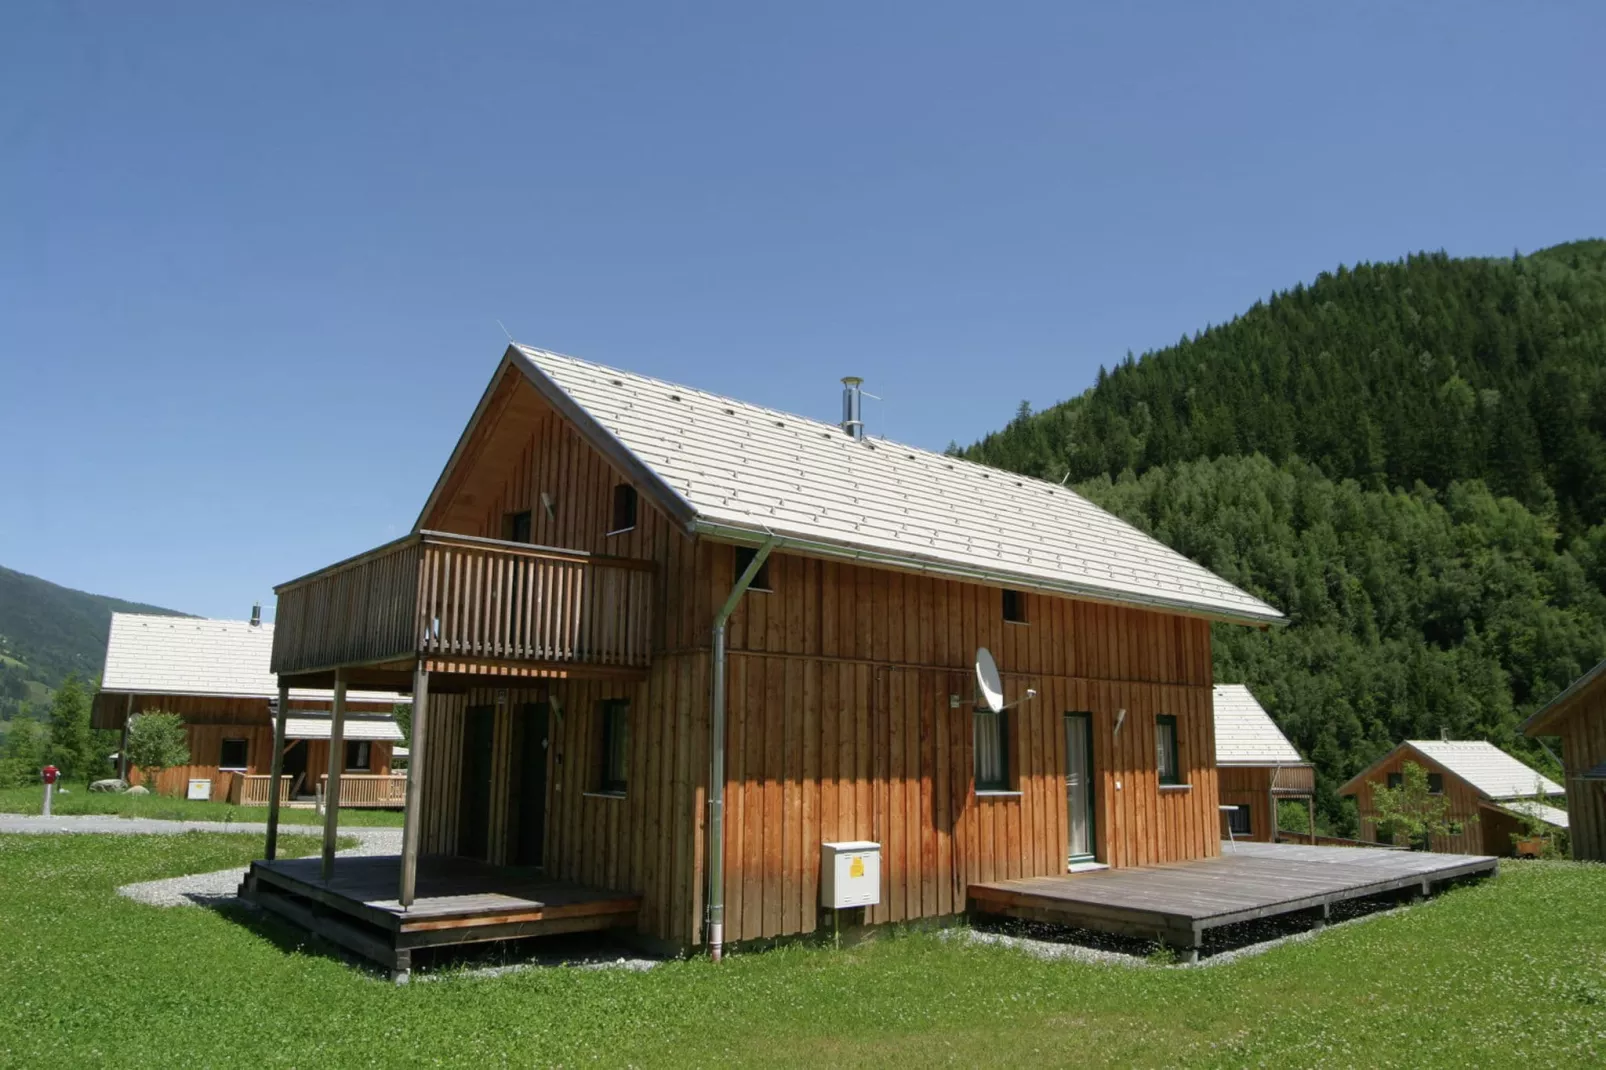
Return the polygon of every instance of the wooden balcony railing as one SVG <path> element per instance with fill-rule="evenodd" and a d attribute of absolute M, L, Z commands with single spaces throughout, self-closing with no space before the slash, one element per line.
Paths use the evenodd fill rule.
<path fill-rule="evenodd" d="M 1314 769 L 1309 766 L 1284 766 L 1277 769 L 1275 781 L 1272 786 L 1274 793 L 1303 794 L 1310 794 L 1314 792 Z"/>
<path fill-rule="evenodd" d="M 235 773 L 229 792 L 229 800 L 233 805 L 248 806 L 267 806 L 269 801 L 269 784 L 272 779 L 270 775 Z M 280 791 L 281 804 L 290 801 L 293 782 L 298 778 L 287 775 L 281 778 Z"/>
<path fill-rule="evenodd" d="M 348 772 L 341 775 L 339 785 L 339 804 L 340 808 L 363 807 L 403 807 L 405 800 L 406 774 L 361 774 Z M 318 790 L 321 797 L 327 797 L 327 773 L 319 777 Z"/>
<path fill-rule="evenodd" d="M 419 532 L 276 588 L 278 600 L 272 663 L 274 673 L 305 673 L 423 656 L 453 662 L 514 662 L 646 668 L 650 662 L 653 562 L 432 532 Z"/>

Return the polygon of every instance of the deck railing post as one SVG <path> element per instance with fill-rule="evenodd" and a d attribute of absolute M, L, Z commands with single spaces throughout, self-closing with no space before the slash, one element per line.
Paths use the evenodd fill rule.
<path fill-rule="evenodd" d="M 336 669 L 333 694 L 328 769 L 325 792 L 325 814 L 321 872 L 324 882 L 331 881 L 337 842 L 340 789 L 340 776 L 344 765 L 343 738 L 346 707 L 346 683 L 344 670 Z M 271 797 L 277 798 L 277 784 Z"/>
<path fill-rule="evenodd" d="M 277 840 L 280 811 L 279 789 L 282 775 L 286 728 L 289 706 L 289 686 L 281 680 L 274 717 L 273 749 L 271 753 L 265 859 L 270 862 L 276 859 Z"/>
<path fill-rule="evenodd" d="M 404 807 L 404 823 L 398 901 L 405 910 L 414 901 L 421 816 L 419 812 L 421 802 L 424 756 L 427 732 L 429 673 L 423 660 L 419 660 L 415 669 L 412 705 L 411 728 Z"/>

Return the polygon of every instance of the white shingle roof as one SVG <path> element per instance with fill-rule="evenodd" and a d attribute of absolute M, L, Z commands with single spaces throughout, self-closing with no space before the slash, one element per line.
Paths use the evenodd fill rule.
<path fill-rule="evenodd" d="M 1488 798 L 1498 800 L 1531 797 L 1536 793 L 1536 783 L 1542 794 L 1564 794 L 1564 788 L 1487 741 L 1410 740 L 1408 744 L 1469 784 Z"/>
<path fill-rule="evenodd" d="M 530 372 L 556 386 L 692 508 L 699 529 L 736 538 L 769 532 L 860 555 L 1007 583 L 1253 623 L 1283 621 L 1278 611 L 1064 487 L 882 439 L 851 440 L 838 426 L 521 345 Z"/>
<path fill-rule="evenodd" d="M 1567 811 L 1530 800 L 1510 800 L 1501 802 L 1498 808 L 1514 813 L 1532 816 L 1556 828 L 1569 829 L 1569 816 Z"/>
<path fill-rule="evenodd" d="M 1247 764 L 1258 765 L 1303 764 L 1304 760 L 1245 685 L 1215 685 L 1213 698 L 1217 764 Z"/>
<path fill-rule="evenodd" d="M 392 717 L 354 717 L 348 715 L 343 724 L 343 740 L 348 741 L 400 741 L 404 738 L 399 727 Z M 330 739 L 332 717 L 309 715 L 297 710 L 296 715 L 286 718 L 286 739 L 300 739 L 305 740 Z"/>
<path fill-rule="evenodd" d="M 271 622 L 253 626 L 248 621 L 175 617 L 113 612 L 101 687 L 102 692 L 248 698 L 277 698 L 278 681 L 270 669 L 273 629 Z M 347 697 L 354 701 L 409 701 L 390 694 L 350 691 Z M 292 698 L 332 700 L 331 691 L 294 688 Z"/>

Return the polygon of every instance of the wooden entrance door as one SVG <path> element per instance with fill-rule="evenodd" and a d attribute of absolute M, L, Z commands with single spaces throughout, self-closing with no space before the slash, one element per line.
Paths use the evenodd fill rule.
<path fill-rule="evenodd" d="M 458 855 L 488 861 L 488 828 L 490 819 L 494 712 L 494 706 L 472 706 L 465 713 L 461 766 L 458 841 Z"/>
<path fill-rule="evenodd" d="M 544 859 L 544 834 L 547 787 L 547 758 L 550 743 L 548 702 L 524 704 L 513 719 L 513 776 L 509 855 L 515 865 L 542 866 Z"/>
<path fill-rule="evenodd" d="M 1066 794 L 1068 813 L 1068 862 L 1092 861 L 1095 852 L 1091 717 L 1087 714 L 1066 714 L 1064 719 L 1066 742 Z"/>

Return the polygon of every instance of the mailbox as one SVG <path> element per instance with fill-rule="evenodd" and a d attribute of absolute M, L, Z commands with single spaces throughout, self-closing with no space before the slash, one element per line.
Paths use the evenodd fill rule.
<path fill-rule="evenodd" d="M 880 844 L 868 841 L 822 843 L 821 903 L 824 907 L 836 909 L 852 908 L 878 904 L 880 900 Z"/>

